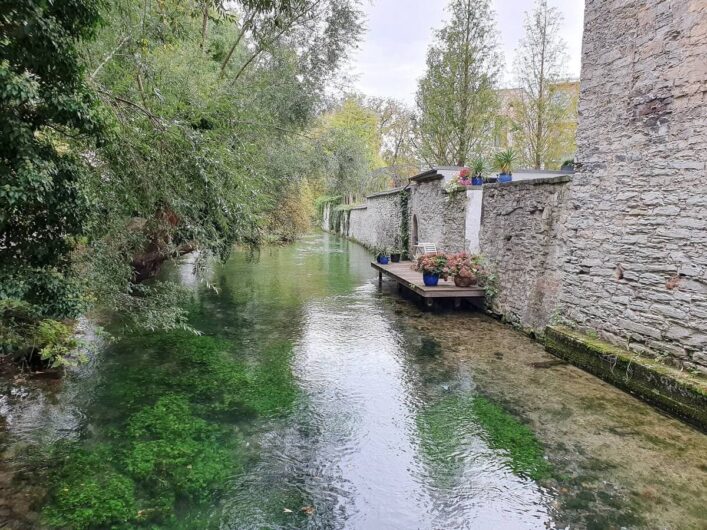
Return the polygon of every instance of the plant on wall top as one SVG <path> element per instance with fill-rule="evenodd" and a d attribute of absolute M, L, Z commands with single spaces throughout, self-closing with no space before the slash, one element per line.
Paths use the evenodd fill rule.
<path fill-rule="evenodd" d="M 485 161 L 481 158 L 476 158 L 472 164 L 472 169 L 471 167 L 473 177 L 478 178 L 482 178 L 486 168 Z"/>
<path fill-rule="evenodd" d="M 512 167 L 517 157 L 516 153 L 510 148 L 506 149 L 506 150 L 498 152 L 494 157 L 494 168 L 500 171 L 501 174 L 508 175 L 512 175 Z"/>

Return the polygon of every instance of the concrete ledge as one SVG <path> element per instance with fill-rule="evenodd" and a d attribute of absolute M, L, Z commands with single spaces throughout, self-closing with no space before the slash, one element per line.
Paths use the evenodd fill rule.
<path fill-rule="evenodd" d="M 685 420 L 707 433 L 707 382 L 692 375 L 664 365 L 651 359 L 643 358 L 636 354 L 562 326 L 548 326 L 545 331 L 545 346 L 547 351 L 650 403 L 660 409 Z"/>
<path fill-rule="evenodd" d="M 506 183 L 489 183 L 482 185 L 485 187 L 496 188 L 500 188 L 508 186 L 519 186 L 526 185 L 530 186 L 544 184 L 558 184 L 570 182 L 572 180 L 572 176 L 568 175 L 559 175 L 561 176 L 538 178 L 530 179 L 516 180 Z"/>

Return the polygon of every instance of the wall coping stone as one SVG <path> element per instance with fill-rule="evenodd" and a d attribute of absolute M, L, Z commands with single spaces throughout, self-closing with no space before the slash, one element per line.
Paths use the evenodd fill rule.
<path fill-rule="evenodd" d="M 542 178 L 513 181 L 506 183 L 487 183 L 483 184 L 483 187 L 498 188 L 509 186 L 520 186 L 524 185 L 531 186 L 545 184 L 560 184 L 570 182 L 572 181 L 572 175 L 559 175 L 561 176 Z"/>
<path fill-rule="evenodd" d="M 405 187 L 403 186 L 404 187 L 399 187 L 384 191 L 371 194 L 366 196 L 366 199 L 375 198 L 377 197 L 391 195 L 396 194 L 401 192 Z"/>
<path fill-rule="evenodd" d="M 409 179 L 412 182 L 420 183 L 425 182 L 443 179 L 445 177 L 435 169 L 432 169 L 414 176 Z"/>
<path fill-rule="evenodd" d="M 360 205 L 349 207 L 348 210 L 356 210 L 367 209 L 368 207 L 367 205 L 363 204 L 364 205 Z"/>

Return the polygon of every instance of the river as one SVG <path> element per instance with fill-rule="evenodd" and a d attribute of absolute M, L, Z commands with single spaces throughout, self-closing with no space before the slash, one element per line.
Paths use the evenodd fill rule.
<path fill-rule="evenodd" d="M 592 376 L 549 355 L 532 339 L 478 312 L 427 314 L 386 285 L 380 289 L 364 248 L 326 234 L 314 234 L 291 246 L 263 248 L 257 257 L 237 251 L 227 263 L 212 267 L 208 283 L 195 280 L 188 261 L 164 273 L 191 291 L 190 322 L 201 333 L 123 333 L 117 324 L 110 327 L 114 340 L 97 335 L 84 323 L 90 361 L 55 382 L 23 377 L 0 383 L 0 527 L 13 528 L 427 529 L 636 528 L 707 529 L 707 437 Z"/>

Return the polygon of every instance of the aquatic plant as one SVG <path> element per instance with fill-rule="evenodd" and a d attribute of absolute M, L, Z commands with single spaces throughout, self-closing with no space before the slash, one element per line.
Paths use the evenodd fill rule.
<path fill-rule="evenodd" d="M 237 423 L 245 418 L 282 414 L 289 410 L 298 396 L 290 368 L 291 345 L 286 342 L 271 344 L 247 357 L 236 352 L 232 342 L 183 332 L 139 334 L 127 337 L 114 347 L 113 355 L 129 356 L 133 363 L 121 362 L 126 371 L 106 381 L 98 400 L 102 403 L 120 403 L 111 413 L 111 422 L 94 435 L 102 440 L 97 444 L 90 439 L 61 449 L 62 458 L 57 458 L 51 474 L 49 498 L 43 512 L 44 523 L 51 527 L 84 529 L 147 525 L 151 528 L 174 528 L 176 508 L 188 500 L 191 506 L 209 505 L 222 492 L 230 478 L 241 471 L 250 461 L 249 452 L 238 436 Z"/>
<path fill-rule="evenodd" d="M 548 478 L 553 470 L 545 459 L 543 449 L 530 428 L 525 425 L 498 405 L 481 396 L 448 396 L 422 411 L 418 417 L 418 427 L 420 431 L 423 451 L 438 479 L 448 480 L 452 474 L 457 473 L 460 466 L 455 456 L 464 445 L 476 435 L 480 435 L 492 449 L 500 451 L 507 459 L 509 466 L 514 473 L 537 480 Z"/>
<path fill-rule="evenodd" d="M 108 527 L 135 520 L 138 512 L 133 479 L 116 471 L 112 464 L 115 455 L 111 447 L 106 444 L 95 445 L 88 449 L 83 449 L 73 444 L 57 446 L 52 453 L 52 457 L 57 458 L 50 474 L 52 484 L 50 501 L 43 511 L 44 523 L 51 527 L 70 528 L 78 530 L 100 527 Z"/>
<path fill-rule="evenodd" d="M 477 420 L 484 430 L 486 440 L 491 448 L 505 451 L 509 458 L 509 464 L 513 471 L 520 475 L 527 476 L 535 480 L 539 480 L 550 477 L 551 471 L 551 465 L 545 460 L 543 448 L 536 438 L 532 430 L 507 412 L 500 406 L 481 396 L 476 396 L 471 403 L 471 408 Z"/>

